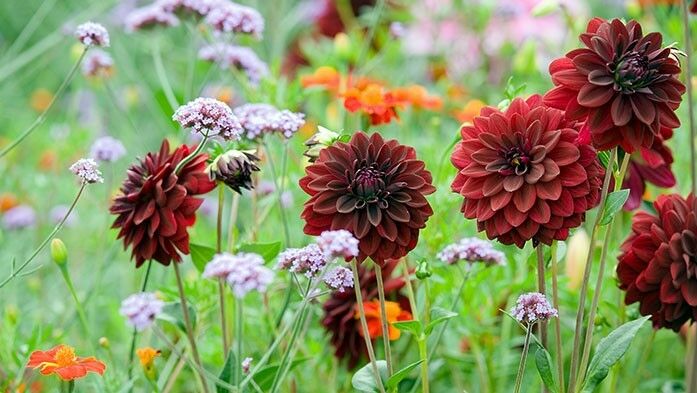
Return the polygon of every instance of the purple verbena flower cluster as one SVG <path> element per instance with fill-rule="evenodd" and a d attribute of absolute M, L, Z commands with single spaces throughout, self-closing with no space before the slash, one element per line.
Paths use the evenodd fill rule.
<path fill-rule="evenodd" d="M 531 292 L 519 296 L 514 307 L 511 312 L 514 318 L 521 323 L 528 324 L 549 319 L 553 317 L 558 317 L 558 313 L 556 309 L 552 307 L 544 295 L 536 292 Z"/>
<path fill-rule="evenodd" d="M 316 240 L 317 245 L 325 252 L 327 259 L 331 259 L 341 257 L 347 260 L 357 256 L 359 253 L 359 241 L 354 237 L 352 233 L 346 230 L 337 230 L 333 231 L 323 231 Z"/>
<path fill-rule="evenodd" d="M 253 140 L 268 133 L 278 132 L 287 138 L 291 137 L 305 124 L 305 115 L 302 113 L 297 113 L 286 110 L 280 110 L 271 105 L 262 103 L 256 103 L 252 104 L 246 104 L 235 108 L 232 112 L 236 115 L 245 131 L 247 139 Z"/>
<path fill-rule="evenodd" d="M 245 72 L 250 82 L 255 85 L 264 77 L 270 73 L 268 67 L 250 48 L 222 43 L 214 43 L 216 44 L 207 45 L 200 49 L 198 54 L 199 58 L 208 61 L 215 62 L 222 68 L 236 68 Z"/>
<path fill-rule="evenodd" d="M 165 303 L 159 299 L 155 294 L 144 292 L 131 295 L 122 301 L 120 310 L 120 314 L 126 318 L 130 325 L 134 327 L 138 331 L 142 331 L 148 328 L 162 311 Z"/>
<path fill-rule="evenodd" d="M 192 132 L 211 137 L 214 136 L 219 136 L 226 140 L 238 140 L 244 130 L 239 121 L 227 104 L 212 98 L 200 97 L 179 107 L 171 118 L 185 128 L 191 128 Z"/>
<path fill-rule="evenodd" d="M 80 180 L 84 184 L 103 183 L 104 179 L 103 179 L 101 171 L 98 169 L 98 165 L 96 161 L 90 158 L 81 158 L 69 167 L 70 171 L 76 175 Z"/>
<path fill-rule="evenodd" d="M 265 292 L 267 287 L 273 280 L 274 275 L 272 270 L 265 267 L 263 258 L 257 254 L 251 253 L 239 253 L 234 255 L 227 253 L 216 254 L 206 266 L 204 270 L 203 277 L 208 278 L 224 278 L 231 287 L 234 294 L 237 298 L 243 298 L 249 291 L 257 291 L 261 293 Z"/>
<path fill-rule="evenodd" d="M 495 249 L 491 242 L 477 238 L 464 238 L 456 243 L 446 246 L 442 251 L 438 253 L 437 257 L 442 261 L 449 264 L 453 264 L 461 261 L 465 261 L 471 263 L 481 262 L 487 265 L 505 265 L 507 261 L 504 253 Z"/>
<path fill-rule="evenodd" d="M 32 227 L 36 224 L 36 214 L 33 208 L 27 205 L 18 205 L 4 212 L 2 219 L 3 227 L 8 230 L 15 230 Z"/>
<path fill-rule="evenodd" d="M 126 153 L 126 149 L 122 142 L 117 139 L 110 136 L 103 136 L 94 141 L 90 149 L 90 157 L 98 161 L 109 162 L 113 162 L 123 157 Z"/>
<path fill-rule="evenodd" d="M 107 52 L 99 49 L 93 49 L 87 53 L 81 65 L 83 75 L 90 77 L 104 76 L 108 76 L 114 64 L 113 59 Z"/>
<path fill-rule="evenodd" d="M 314 278 L 327 265 L 328 261 L 323 250 L 316 244 L 311 244 L 302 248 L 289 248 L 279 254 L 277 267 L 280 269 L 286 269 L 292 272 L 302 274 L 309 278 Z"/>
<path fill-rule="evenodd" d="M 110 44 L 110 38 L 108 32 L 104 26 L 100 24 L 92 22 L 87 22 L 77 26 L 74 34 L 77 39 L 84 45 L 89 47 L 93 46 L 108 47 Z"/>
<path fill-rule="evenodd" d="M 348 288 L 353 288 L 354 284 L 352 271 L 346 267 L 340 266 L 335 268 L 329 272 L 324 276 L 323 280 L 327 286 L 331 288 L 340 292 L 344 292 Z"/>

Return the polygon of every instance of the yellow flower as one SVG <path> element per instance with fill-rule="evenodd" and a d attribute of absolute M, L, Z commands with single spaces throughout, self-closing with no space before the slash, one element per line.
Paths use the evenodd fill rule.
<path fill-rule="evenodd" d="M 146 347 L 137 349 L 136 353 L 139 358 L 141 365 L 146 369 L 151 369 L 154 365 L 154 359 L 159 356 L 160 356 L 161 352 L 160 350 L 157 350 L 151 347 Z"/>

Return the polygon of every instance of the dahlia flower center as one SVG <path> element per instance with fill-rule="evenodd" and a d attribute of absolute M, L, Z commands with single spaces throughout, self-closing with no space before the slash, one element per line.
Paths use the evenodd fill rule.
<path fill-rule="evenodd" d="M 630 92 L 645 85 L 652 73 L 650 72 L 649 65 L 649 60 L 646 55 L 635 52 L 631 52 L 619 61 L 616 65 L 614 72 L 615 85 L 622 91 L 628 91 Z"/>
<path fill-rule="evenodd" d="M 351 186 L 353 192 L 360 200 L 356 207 L 359 208 L 363 207 L 368 203 L 377 203 L 384 201 L 385 193 L 385 173 L 377 167 L 375 163 L 361 167 L 357 170 Z"/>
<path fill-rule="evenodd" d="M 530 165 L 530 158 L 528 154 L 522 149 L 518 147 L 513 147 L 504 153 L 504 158 L 508 164 L 508 165 L 500 170 L 500 173 L 504 175 L 523 175 L 529 171 Z"/>

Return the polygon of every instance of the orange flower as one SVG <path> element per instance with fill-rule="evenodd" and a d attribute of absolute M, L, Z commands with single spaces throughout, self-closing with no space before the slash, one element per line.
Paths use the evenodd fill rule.
<path fill-rule="evenodd" d="M 483 102 L 477 99 L 473 99 L 468 101 L 463 108 L 455 111 L 454 114 L 458 121 L 465 123 L 471 123 L 475 117 L 479 115 L 482 108 L 487 105 Z"/>
<path fill-rule="evenodd" d="M 378 300 L 372 300 L 363 303 L 365 311 L 368 328 L 368 332 L 371 338 L 375 339 L 382 336 L 382 326 L 380 304 Z M 411 320 L 412 316 L 408 311 L 402 310 L 399 304 L 395 302 L 386 301 L 385 305 L 388 323 L 389 340 L 397 340 L 401 334 L 400 330 L 393 326 L 392 323 L 402 321 Z M 359 313 L 358 306 L 356 306 L 355 315 L 356 320 L 360 318 Z M 363 329 L 359 326 L 359 335 L 364 336 Z"/>
<path fill-rule="evenodd" d="M 57 164 L 58 158 L 57 153 L 52 150 L 44 150 L 39 157 L 38 166 L 41 170 L 46 171 L 50 171 L 55 170 Z"/>
<path fill-rule="evenodd" d="M 417 85 L 406 86 L 393 89 L 392 93 L 396 101 L 405 104 L 410 104 L 417 108 L 432 110 L 439 110 L 443 107 L 443 102 L 441 98 L 437 96 L 429 94 L 427 90 L 423 86 Z"/>
<path fill-rule="evenodd" d="M 339 92 L 341 77 L 339 73 L 335 68 L 328 66 L 323 66 L 316 69 L 314 73 L 301 77 L 301 83 L 303 87 L 307 87 L 318 86 L 323 87 L 330 91 L 335 92 Z"/>
<path fill-rule="evenodd" d="M 18 205 L 20 203 L 19 202 L 15 195 L 11 193 L 7 192 L 5 193 L 0 194 L 0 213 L 2 213 Z"/>
<path fill-rule="evenodd" d="M 142 366 L 147 369 L 152 368 L 154 363 L 154 359 L 160 355 L 161 351 L 155 349 L 150 347 L 145 347 L 137 349 L 136 353 Z"/>
<path fill-rule="evenodd" d="M 372 125 L 376 125 L 389 123 L 394 118 L 398 118 L 396 111 L 396 107 L 397 103 L 392 94 L 378 84 L 372 83 L 367 85 L 363 90 L 356 87 L 349 88 L 344 95 L 344 107 L 351 112 L 361 111 L 369 116 Z"/>
<path fill-rule="evenodd" d="M 55 374 L 63 380 L 68 381 L 84 377 L 89 372 L 94 372 L 103 375 L 106 368 L 105 364 L 93 357 L 85 358 L 76 357 L 73 347 L 61 344 L 47 351 L 35 351 L 31 354 L 27 367 L 36 369 L 40 369 L 41 374 L 46 375 Z"/>
<path fill-rule="evenodd" d="M 38 112 L 43 112 L 48 106 L 53 99 L 53 94 L 48 90 L 43 88 L 39 88 L 32 93 L 30 101 L 30 104 L 33 109 Z"/>

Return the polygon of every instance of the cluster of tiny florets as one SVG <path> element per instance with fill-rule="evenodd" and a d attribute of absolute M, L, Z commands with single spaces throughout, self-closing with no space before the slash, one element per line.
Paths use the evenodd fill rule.
<path fill-rule="evenodd" d="M 113 58 L 105 51 L 97 49 L 93 49 L 86 54 L 81 66 L 83 75 L 90 77 L 103 76 L 108 76 L 114 64 Z"/>
<path fill-rule="evenodd" d="M 268 133 L 278 132 L 287 138 L 292 137 L 305 123 L 305 114 L 301 113 L 297 113 L 287 110 L 280 110 L 269 104 L 258 103 L 254 104 L 246 104 L 235 108 L 233 112 L 237 117 L 245 131 L 247 138 L 251 140 L 255 139 Z"/>
<path fill-rule="evenodd" d="M 304 274 L 307 278 L 314 278 L 326 266 L 328 262 L 324 252 L 317 244 L 311 244 L 302 248 L 290 248 L 279 254 L 277 267 L 280 269 L 286 269 L 294 273 Z"/>
<path fill-rule="evenodd" d="M 226 140 L 235 140 L 239 139 L 242 132 L 244 131 L 239 121 L 227 104 L 213 98 L 201 97 L 179 107 L 171 118 L 185 128 L 191 128 L 193 133 L 199 133 L 210 137 L 215 136 L 220 136 Z"/>
<path fill-rule="evenodd" d="M 95 140 L 90 149 L 90 157 L 98 161 L 109 162 L 113 162 L 121 158 L 126 154 L 126 150 L 122 142 L 117 139 L 110 136 L 104 136 Z"/>
<path fill-rule="evenodd" d="M 222 43 L 214 43 L 216 44 L 207 45 L 200 49 L 198 54 L 199 58 L 208 61 L 215 62 L 222 68 L 238 68 L 245 72 L 250 82 L 255 85 L 264 77 L 269 74 L 269 70 L 267 64 L 260 59 L 250 48 Z"/>
<path fill-rule="evenodd" d="M 246 357 L 241 363 L 241 367 L 243 372 L 245 375 L 249 374 L 251 367 L 253 359 L 252 357 Z"/>
<path fill-rule="evenodd" d="M 507 261 L 504 253 L 495 249 L 491 242 L 477 238 L 464 238 L 457 242 L 449 245 L 436 255 L 442 261 L 449 264 L 453 264 L 461 261 L 465 261 L 471 263 L 482 262 L 487 265 L 504 265 Z"/>
<path fill-rule="evenodd" d="M 110 44 L 110 40 L 108 32 L 104 26 L 100 24 L 92 22 L 87 22 L 78 26 L 75 31 L 75 37 L 84 45 L 89 47 L 92 46 L 108 47 Z"/>
<path fill-rule="evenodd" d="M 344 292 L 348 288 L 353 288 L 354 284 L 353 279 L 353 275 L 351 270 L 343 266 L 339 266 L 330 271 L 324 276 L 323 280 L 328 287 L 332 289 L 336 290 L 340 292 Z"/>
<path fill-rule="evenodd" d="M 158 298 L 155 294 L 144 292 L 142 293 L 134 294 L 128 297 L 121 303 L 120 314 L 128 319 L 128 323 L 138 331 L 142 331 L 148 328 L 162 311 L 164 307 L 164 302 Z"/>
<path fill-rule="evenodd" d="M 204 270 L 203 277 L 208 278 L 216 278 L 225 279 L 232 289 L 233 292 L 237 298 L 243 298 L 249 291 L 257 291 L 261 293 L 265 292 L 267 287 L 273 280 L 274 275 L 272 270 L 265 267 L 263 258 L 257 254 L 251 253 L 241 253 L 233 255 L 228 253 L 222 253 L 214 256 L 213 260 L 207 264 Z"/>
<path fill-rule="evenodd" d="M 173 27 L 179 25 L 180 21 L 178 17 L 172 13 L 165 10 L 159 5 L 156 3 L 151 5 L 134 10 L 129 14 L 127 16 L 124 23 L 125 29 L 128 32 L 133 32 L 145 28 L 155 26 Z"/>
<path fill-rule="evenodd" d="M 323 231 L 316 240 L 316 242 L 320 249 L 324 252 L 327 259 L 333 259 L 338 257 L 342 257 L 348 259 L 355 257 L 359 254 L 359 242 L 352 233 L 346 230 L 336 230 L 332 231 Z"/>
<path fill-rule="evenodd" d="M 2 221 L 3 227 L 7 230 L 16 230 L 34 226 L 36 222 L 36 214 L 33 208 L 27 205 L 18 205 L 4 212 L 2 216 Z"/>
<path fill-rule="evenodd" d="M 253 8 L 237 4 L 227 1 L 218 1 L 216 6 L 211 8 L 208 12 L 205 18 L 205 22 L 215 30 L 222 33 L 239 33 L 250 34 L 260 39 L 264 29 L 264 20 L 260 13 Z"/>
<path fill-rule="evenodd" d="M 81 158 L 69 167 L 70 171 L 74 173 L 84 184 L 98 183 L 103 183 L 104 179 L 103 179 L 101 171 L 98 169 L 98 165 L 96 161 L 90 158 Z"/>
<path fill-rule="evenodd" d="M 511 313 L 518 322 L 527 324 L 550 319 L 554 317 L 558 317 L 558 311 L 551 305 L 543 294 L 535 292 L 531 292 L 522 295 L 518 298 L 515 306 L 512 310 Z"/>

